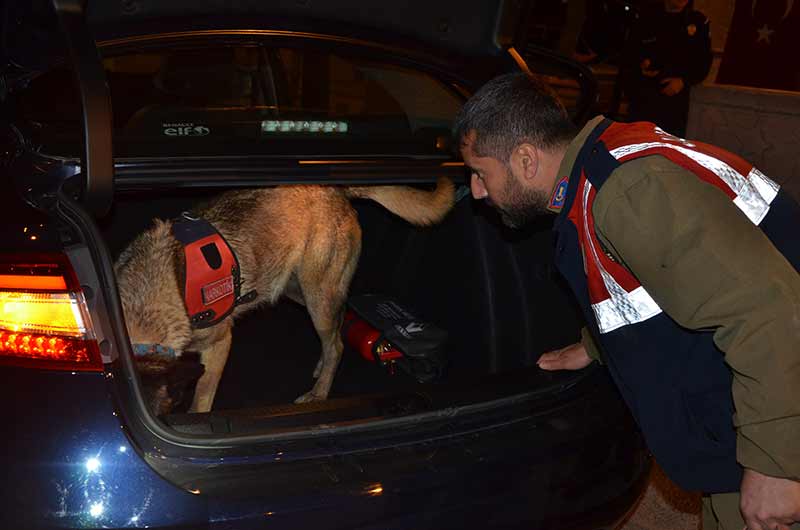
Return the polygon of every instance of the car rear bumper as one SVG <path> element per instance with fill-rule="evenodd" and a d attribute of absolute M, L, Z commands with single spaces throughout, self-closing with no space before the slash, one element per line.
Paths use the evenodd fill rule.
<path fill-rule="evenodd" d="M 457 414 L 424 430 L 409 424 L 396 430 L 394 444 L 364 434 L 358 448 L 339 443 L 335 437 L 319 436 L 310 440 L 240 448 L 233 453 L 218 447 L 206 454 L 196 447 L 183 457 L 179 447 L 165 453 L 157 443 L 138 444 L 113 404 L 114 400 L 110 375 L 45 372 L 5 368 L 0 371 L 0 392 L 8 405 L 1 415 L 14 432 L 8 438 L 4 464 L 9 492 L 0 501 L 0 526 L 7 528 L 74 527 L 262 528 L 268 518 L 271 528 L 460 528 L 477 525 L 486 528 L 608 528 L 620 519 L 642 492 L 651 461 L 636 428 L 601 368 L 586 378 L 568 400 L 541 402 L 520 400 L 489 421 L 463 422 Z"/>

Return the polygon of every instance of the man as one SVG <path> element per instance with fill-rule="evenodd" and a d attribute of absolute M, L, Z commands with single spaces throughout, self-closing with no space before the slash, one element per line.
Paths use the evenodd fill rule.
<path fill-rule="evenodd" d="M 584 310 L 588 327 L 583 342 L 542 356 L 538 365 L 546 370 L 582 368 L 592 361 L 586 351 L 602 350 L 603 359 L 638 422 L 657 461 L 674 481 L 686 489 L 704 491 L 704 527 L 734 530 L 800 529 L 800 280 L 800 239 L 795 235 L 800 222 L 800 208 L 769 179 L 739 157 L 715 147 L 676 138 L 648 123 L 621 124 L 597 117 L 577 133 L 555 95 L 536 79 L 520 73 L 502 76 L 488 83 L 463 106 L 454 128 L 465 163 L 470 167 L 473 198 L 488 200 L 509 226 L 519 227 L 540 214 L 557 213 L 554 228 L 558 235 L 555 261 Z"/>
<path fill-rule="evenodd" d="M 621 84 L 629 102 L 629 121 L 652 121 L 671 134 L 684 137 L 688 118 L 690 87 L 703 81 L 709 72 L 712 60 L 711 44 L 708 18 L 702 13 L 693 9 L 690 0 L 664 0 L 656 5 L 644 8 L 637 22 L 633 24 L 631 33 L 625 48 L 621 68 Z"/>

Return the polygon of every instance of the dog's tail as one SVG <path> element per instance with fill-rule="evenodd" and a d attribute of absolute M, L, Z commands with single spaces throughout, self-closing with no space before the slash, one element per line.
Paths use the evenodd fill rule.
<path fill-rule="evenodd" d="M 353 198 L 366 198 L 376 201 L 388 210 L 398 216 L 415 225 L 424 226 L 435 224 L 441 221 L 454 205 L 455 200 L 454 185 L 451 179 L 444 177 L 439 177 L 435 191 L 427 191 L 407 186 L 362 186 L 346 188 L 347 196 Z"/>

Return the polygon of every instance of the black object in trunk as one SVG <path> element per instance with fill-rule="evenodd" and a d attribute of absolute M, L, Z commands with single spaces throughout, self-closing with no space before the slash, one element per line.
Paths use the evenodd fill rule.
<path fill-rule="evenodd" d="M 377 333 L 371 352 L 376 362 L 381 362 L 381 355 L 377 350 L 385 343 L 402 355 L 391 362 L 390 368 L 394 363 L 420 383 L 431 382 L 441 378 L 446 364 L 445 349 L 448 335 L 446 331 L 431 323 L 421 319 L 409 310 L 390 298 L 374 294 L 365 294 L 352 297 L 348 300 L 348 306 Z M 345 336 L 348 323 L 344 323 L 343 334 Z"/>

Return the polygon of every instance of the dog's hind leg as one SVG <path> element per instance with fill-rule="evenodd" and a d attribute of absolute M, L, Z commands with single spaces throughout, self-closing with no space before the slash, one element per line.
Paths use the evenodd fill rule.
<path fill-rule="evenodd" d="M 360 255 L 361 239 L 360 228 L 353 217 L 352 225 L 340 226 L 335 237 L 335 247 L 329 250 L 328 259 L 315 261 L 309 266 L 304 264 L 298 274 L 305 304 L 321 342 L 322 348 L 321 356 L 314 373 L 316 381 L 312 389 L 294 401 L 300 403 L 327 399 L 342 355 L 343 345 L 340 333 L 344 312 L 348 289 Z"/>
<path fill-rule="evenodd" d="M 322 354 L 314 373 L 316 381 L 312 389 L 296 399 L 294 403 L 302 403 L 326 399 L 330 391 L 337 367 L 341 358 L 343 346 L 338 330 L 342 320 L 342 312 L 331 307 L 309 306 L 309 311 L 322 344 Z"/>
<path fill-rule="evenodd" d="M 215 394 L 229 354 L 232 337 L 232 318 L 228 318 L 213 326 L 196 332 L 197 336 L 189 348 L 200 352 L 201 361 L 205 369 L 203 376 L 198 380 L 192 404 L 189 410 L 191 412 L 207 412 L 211 410 Z"/>

